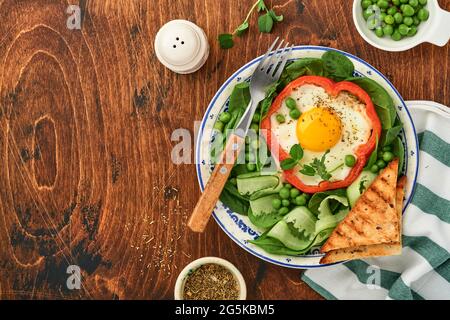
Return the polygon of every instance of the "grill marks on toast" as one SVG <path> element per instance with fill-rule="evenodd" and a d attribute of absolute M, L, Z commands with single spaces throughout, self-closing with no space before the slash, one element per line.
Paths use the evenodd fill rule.
<path fill-rule="evenodd" d="M 398 215 L 396 209 L 396 194 L 397 178 L 398 160 L 394 160 L 383 170 L 358 200 L 354 207 L 343 221 L 337 227 L 324 245 L 321 250 L 323 252 L 344 248 L 363 246 L 378 244 L 385 244 L 397 242 L 399 238 L 399 228 Z"/>

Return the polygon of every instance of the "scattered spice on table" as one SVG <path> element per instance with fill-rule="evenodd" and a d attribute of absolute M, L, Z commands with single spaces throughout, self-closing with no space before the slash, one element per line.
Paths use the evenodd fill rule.
<path fill-rule="evenodd" d="M 222 266 L 215 264 L 204 264 L 189 275 L 185 283 L 183 295 L 184 299 L 189 300 L 237 300 L 239 296 L 239 286 L 234 276 L 229 270 Z"/>

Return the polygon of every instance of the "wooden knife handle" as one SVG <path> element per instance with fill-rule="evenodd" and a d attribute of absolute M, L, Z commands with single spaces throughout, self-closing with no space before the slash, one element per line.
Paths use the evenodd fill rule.
<path fill-rule="evenodd" d="M 193 232 L 203 232 L 208 222 L 214 208 L 233 168 L 245 139 L 234 134 L 231 134 L 228 140 L 224 150 L 208 182 L 202 195 L 196 205 L 187 225 Z"/>

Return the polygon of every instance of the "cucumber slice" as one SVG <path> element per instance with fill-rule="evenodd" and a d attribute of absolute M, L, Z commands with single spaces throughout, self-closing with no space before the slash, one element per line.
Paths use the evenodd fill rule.
<path fill-rule="evenodd" d="M 278 194 L 272 194 L 267 196 L 261 197 L 255 200 L 250 200 L 250 208 L 248 212 L 248 216 L 251 222 L 256 226 L 260 228 L 266 229 L 271 227 L 281 220 L 284 215 L 280 215 L 277 209 L 274 209 L 272 205 L 272 201 L 279 198 Z"/>
<path fill-rule="evenodd" d="M 302 206 L 303 207 L 297 207 L 285 216 L 283 220 L 287 223 L 292 225 L 299 233 L 303 232 L 306 237 L 313 238 L 315 235 L 315 227 L 317 219 L 307 208 Z"/>
<path fill-rule="evenodd" d="M 254 214 L 251 208 L 248 211 L 248 216 L 253 225 L 254 225 L 259 228 L 266 229 L 268 229 L 274 225 L 278 222 L 283 219 L 283 215 L 280 215 L 277 210 L 271 213 L 266 213 L 258 215 Z"/>
<path fill-rule="evenodd" d="M 330 195 L 323 200 L 322 201 L 319 206 L 319 213 L 318 218 L 321 219 L 327 216 L 329 216 L 333 214 L 331 209 L 330 208 L 330 200 L 333 200 L 338 202 L 347 207 L 349 206 L 347 197 L 334 195 Z"/>
<path fill-rule="evenodd" d="M 276 194 L 266 196 L 262 197 L 255 200 L 250 201 L 250 207 L 254 216 L 258 217 L 258 216 L 266 214 L 272 214 L 278 211 L 278 210 L 273 208 L 272 203 L 273 199 L 279 199 L 279 196 Z"/>
<path fill-rule="evenodd" d="M 263 176 L 259 176 L 251 177 L 246 177 L 242 178 L 242 176 L 238 176 L 236 180 L 237 180 L 237 187 L 240 194 L 248 196 L 253 194 L 258 191 L 269 189 L 273 189 L 277 187 L 280 182 L 280 177 L 271 175 L 269 176 Z"/>
<path fill-rule="evenodd" d="M 347 189 L 347 196 L 349 200 L 350 206 L 353 208 L 356 202 L 364 191 L 366 190 L 377 176 L 377 175 L 369 171 L 363 171 L 360 175 Z"/>
<path fill-rule="evenodd" d="M 303 250 L 309 247 L 313 241 L 308 238 L 304 237 L 298 237 L 293 234 L 292 233 L 286 221 L 280 220 L 267 234 L 267 236 L 276 239 L 280 241 L 283 245 L 292 250 L 297 250 L 295 251 Z"/>
<path fill-rule="evenodd" d="M 317 222 L 315 226 L 315 233 L 318 234 L 324 230 L 329 229 L 333 229 L 345 218 L 349 211 L 349 209 L 341 209 L 337 214 L 333 215 L 328 215 L 320 218 Z"/>
<path fill-rule="evenodd" d="M 278 194 L 279 192 L 283 187 L 283 183 L 281 179 L 279 179 L 279 181 L 278 185 L 274 188 L 269 188 L 254 192 L 250 197 L 250 200 L 255 200 L 259 198 L 274 194 Z"/>

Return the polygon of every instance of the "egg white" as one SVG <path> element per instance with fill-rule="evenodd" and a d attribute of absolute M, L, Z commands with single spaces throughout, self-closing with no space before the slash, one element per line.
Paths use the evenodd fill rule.
<path fill-rule="evenodd" d="M 328 172 L 338 167 L 338 169 L 333 172 L 330 181 L 335 181 L 344 180 L 352 169 L 344 165 L 339 167 L 344 161 L 346 155 L 351 154 L 356 156 L 355 152 L 359 146 L 365 144 L 369 140 L 372 128 L 371 122 L 366 113 L 366 108 L 364 103 L 354 96 L 346 92 L 342 92 L 336 97 L 331 96 L 321 87 L 310 84 L 306 84 L 294 90 L 293 90 L 290 96 L 297 102 L 298 109 L 303 113 L 315 107 L 325 107 L 333 109 L 340 119 L 342 127 L 342 133 L 341 138 L 337 144 L 331 148 L 325 159 L 325 165 Z M 284 101 L 278 112 L 271 116 L 271 123 L 272 133 L 282 148 L 288 152 L 292 146 L 299 143 L 296 132 L 297 120 L 292 119 L 289 115 L 289 110 Z M 316 158 L 320 160 L 325 152 L 316 152 L 308 150 L 304 150 L 304 155 L 302 159 L 294 170 L 301 181 L 307 185 L 318 185 L 323 179 L 317 175 L 312 177 L 300 173 L 302 166 L 309 164 Z M 285 116 L 286 122 L 281 125 L 276 119 L 276 114 L 281 114 Z"/>

